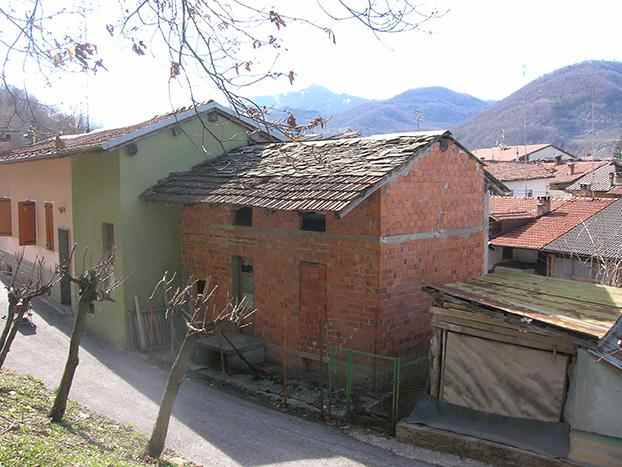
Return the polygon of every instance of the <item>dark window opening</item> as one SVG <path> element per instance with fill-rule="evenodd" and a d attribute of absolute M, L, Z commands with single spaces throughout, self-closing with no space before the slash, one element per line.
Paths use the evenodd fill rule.
<path fill-rule="evenodd" d="M 234 256 L 232 259 L 232 288 L 235 300 L 240 303 L 244 300 L 246 306 L 251 307 L 255 307 L 255 290 L 252 259 L 246 257 Z"/>
<path fill-rule="evenodd" d="M 505 260 L 512 260 L 513 258 L 513 248 L 511 247 L 503 247 L 502 252 L 502 259 Z"/>
<path fill-rule="evenodd" d="M 301 230 L 309 231 L 326 232 L 326 220 L 324 214 L 316 213 L 302 213 L 302 221 Z"/>
<path fill-rule="evenodd" d="M 4 135 L 0 135 L 0 142 L 10 142 L 11 140 L 11 135 L 9 134 L 2 134 Z"/>
<path fill-rule="evenodd" d="M 114 225 L 110 223 L 102 223 L 102 253 L 104 258 L 109 257 L 114 254 L 115 244 Z"/>
<path fill-rule="evenodd" d="M 252 207 L 243 207 L 236 210 L 234 216 L 234 225 L 243 226 L 252 226 Z"/>
<path fill-rule="evenodd" d="M 206 281 L 204 280 L 197 280 L 195 284 L 196 292 L 198 294 L 202 294 L 205 290 L 206 285 Z"/>

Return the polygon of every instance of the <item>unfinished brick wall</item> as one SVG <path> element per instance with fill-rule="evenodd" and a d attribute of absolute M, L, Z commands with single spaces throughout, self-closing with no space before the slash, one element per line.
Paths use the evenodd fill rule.
<path fill-rule="evenodd" d="M 326 232 L 308 232 L 300 230 L 300 215 L 296 213 L 253 209 L 253 227 L 232 226 L 233 210 L 225 207 L 193 206 L 184 208 L 183 221 L 183 253 L 186 266 L 195 277 L 210 277 L 219 287 L 215 302 L 222 307 L 232 286 L 232 256 L 250 257 L 254 267 L 255 300 L 258 311 L 255 316 L 255 334 L 263 338 L 272 348 L 272 354 L 278 356 L 278 348 L 283 343 L 285 322 L 287 326 L 288 348 L 299 352 L 302 357 L 316 358 L 313 349 L 319 345 L 319 321 L 308 316 L 312 296 L 300 297 L 301 272 L 318 263 L 324 266 L 321 273 L 325 276 L 327 339 L 332 343 L 367 351 L 374 352 L 377 311 L 380 248 L 377 235 L 379 230 L 379 195 L 375 195 L 343 219 L 327 216 Z M 320 289 L 319 279 L 308 276 L 303 282 Z M 308 307 L 301 311 L 301 304 Z"/>
<path fill-rule="evenodd" d="M 197 277 L 208 277 L 219 287 L 215 302 L 221 307 L 232 287 L 232 256 L 249 257 L 253 263 L 256 307 L 255 334 L 263 338 L 277 358 L 287 328 L 288 348 L 307 358 L 317 358 L 320 321 L 327 322 L 327 342 L 365 351 L 387 354 L 405 353 L 429 334 L 430 328 L 427 296 L 420 291 L 421 284 L 450 282 L 480 275 L 483 270 L 484 236 L 484 180 L 482 168 L 451 142 L 443 151 L 437 143 L 414 163 L 410 171 L 395 179 L 341 219 L 327 214 L 326 232 L 301 232 L 299 213 L 253 209 L 253 227 L 232 226 L 233 210 L 227 206 L 186 206 L 183 216 L 183 253 L 187 270 Z M 316 320 L 309 314 L 318 313 L 325 302 L 325 317 Z"/>
<path fill-rule="evenodd" d="M 460 281 L 479 276 L 484 272 L 485 224 L 485 184 L 482 166 L 451 141 L 445 149 L 437 142 L 427 153 L 416 159 L 409 173 L 383 188 L 381 195 L 381 228 L 383 239 L 381 250 L 380 307 L 382 311 L 378 347 L 388 354 L 407 353 L 422 342 L 427 342 L 430 330 L 429 296 L 420 290 L 423 284 L 439 284 Z"/>

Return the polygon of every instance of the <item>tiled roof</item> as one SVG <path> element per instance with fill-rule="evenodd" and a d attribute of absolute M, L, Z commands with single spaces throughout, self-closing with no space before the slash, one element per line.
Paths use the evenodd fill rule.
<path fill-rule="evenodd" d="M 140 124 L 119 128 L 107 130 L 96 130 L 88 133 L 73 135 L 65 135 L 58 137 L 49 138 L 38 143 L 14 149 L 0 155 L 0 163 L 9 163 L 62 157 L 79 152 L 83 152 L 101 149 L 100 145 L 109 139 L 127 134 L 136 129 L 149 124 L 145 122 Z"/>
<path fill-rule="evenodd" d="M 531 145 L 499 146 L 488 148 L 482 148 L 473 150 L 472 153 L 482 161 L 486 161 L 509 162 L 517 160 L 525 156 L 549 146 L 551 144 L 533 144 Z"/>
<path fill-rule="evenodd" d="M 547 162 L 543 164 L 554 172 L 555 178 L 551 182 L 552 185 L 563 184 L 569 184 L 580 178 L 585 174 L 603 165 L 608 163 L 604 161 L 576 161 L 571 163 L 559 164 Z"/>
<path fill-rule="evenodd" d="M 582 255 L 601 255 L 607 258 L 617 258 L 622 259 L 622 199 L 616 199 L 615 201 L 566 233 L 547 245 L 543 250 L 548 251 Z"/>
<path fill-rule="evenodd" d="M 517 219 L 522 218 L 537 217 L 537 209 L 538 205 L 541 201 L 536 198 L 515 197 L 503 196 L 492 196 L 490 199 L 490 205 L 489 210 L 491 216 L 499 220 L 504 219 L 516 218 Z M 550 210 L 554 210 L 567 201 L 567 199 L 553 198 L 550 200 L 551 204 Z"/>
<path fill-rule="evenodd" d="M 597 199 L 577 198 L 566 201 L 556 209 L 532 221 L 509 232 L 500 235 L 491 241 L 491 245 L 533 249 L 541 249 L 609 205 L 614 199 Z"/>
<path fill-rule="evenodd" d="M 490 199 L 490 215 L 494 217 L 523 217 L 536 217 L 537 207 L 538 202 L 537 198 L 526 198 L 510 197 L 492 196 Z"/>
<path fill-rule="evenodd" d="M 612 187 L 610 176 L 615 170 L 613 163 L 608 163 L 584 175 L 566 188 L 567 191 L 581 191 L 581 185 L 585 184 L 589 185 L 591 191 L 600 192 L 608 192 Z"/>
<path fill-rule="evenodd" d="M 253 121 L 237 115 L 231 110 L 213 101 L 209 101 L 196 107 L 183 108 L 167 114 L 156 116 L 141 123 L 119 128 L 93 131 L 88 133 L 72 135 L 65 135 L 47 139 L 35 144 L 14 149 L 4 153 L 0 154 L 0 164 L 20 162 L 44 159 L 59 158 L 78 153 L 96 150 L 108 150 L 137 138 L 144 136 L 150 133 L 193 117 L 199 113 L 210 111 L 217 111 L 228 118 L 233 119 L 251 128 L 257 128 Z M 283 139 L 278 135 L 272 135 L 273 140 Z"/>
<path fill-rule="evenodd" d="M 414 158 L 441 138 L 452 138 L 449 132 L 437 131 L 375 136 L 334 140 L 253 145 L 239 148 L 215 159 L 209 160 L 186 172 L 172 174 L 145 192 L 143 198 L 149 200 L 190 204 L 199 203 L 232 204 L 280 210 L 314 211 L 344 213 L 358 201 L 364 199 L 385 183 L 391 175 L 398 173 Z"/>
<path fill-rule="evenodd" d="M 554 172 L 543 164 L 535 163 L 507 162 L 499 162 L 497 163 L 491 163 L 487 164 L 486 169 L 498 179 L 504 182 L 523 180 L 529 180 L 547 178 L 554 178 Z"/>

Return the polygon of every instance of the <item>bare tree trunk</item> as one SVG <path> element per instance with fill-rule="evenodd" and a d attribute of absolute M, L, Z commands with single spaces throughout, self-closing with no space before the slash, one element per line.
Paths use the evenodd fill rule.
<path fill-rule="evenodd" d="M 17 332 L 20 323 L 29 306 L 19 305 L 14 305 L 9 307 L 9 310 L 7 320 L 12 319 L 8 321 L 3 332 L 3 345 L 0 350 L 0 368 L 2 368 Z M 17 312 L 16 312 L 10 308 L 17 308 Z"/>
<path fill-rule="evenodd" d="M 79 363 L 79 350 L 81 337 L 86 323 L 86 316 L 92 305 L 88 300 L 80 300 L 79 305 L 78 312 L 76 316 L 70 342 L 69 351 L 67 360 L 62 378 L 55 399 L 54 404 L 50 412 L 50 417 L 53 422 L 60 422 L 65 414 L 67 402 L 75 373 L 77 367 Z"/>
<path fill-rule="evenodd" d="M 188 330 L 180 347 L 174 362 L 169 373 L 165 391 L 161 400 L 157 419 L 155 424 L 147 447 L 146 454 L 153 458 L 159 458 L 163 452 L 173 407 L 180 387 L 184 377 L 195 347 L 198 336 L 192 333 Z"/>
<path fill-rule="evenodd" d="M 6 319 L 6 322 L 1 336 L 0 337 L 0 350 L 4 348 L 4 345 L 11 328 L 14 316 L 14 312 L 15 304 L 9 303 Z M 0 367 L 2 366 L 0 363 Z"/>

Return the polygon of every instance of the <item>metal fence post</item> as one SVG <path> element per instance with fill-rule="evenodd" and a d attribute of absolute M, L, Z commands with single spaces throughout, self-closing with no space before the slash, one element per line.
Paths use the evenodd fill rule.
<path fill-rule="evenodd" d="M 352 350 L 348 350 L 347 356 L 346 373 L 346 398 L 347 416 L 350 417 L 351 415 L 352 390 L 353 361 L 353 354 Z"/>

